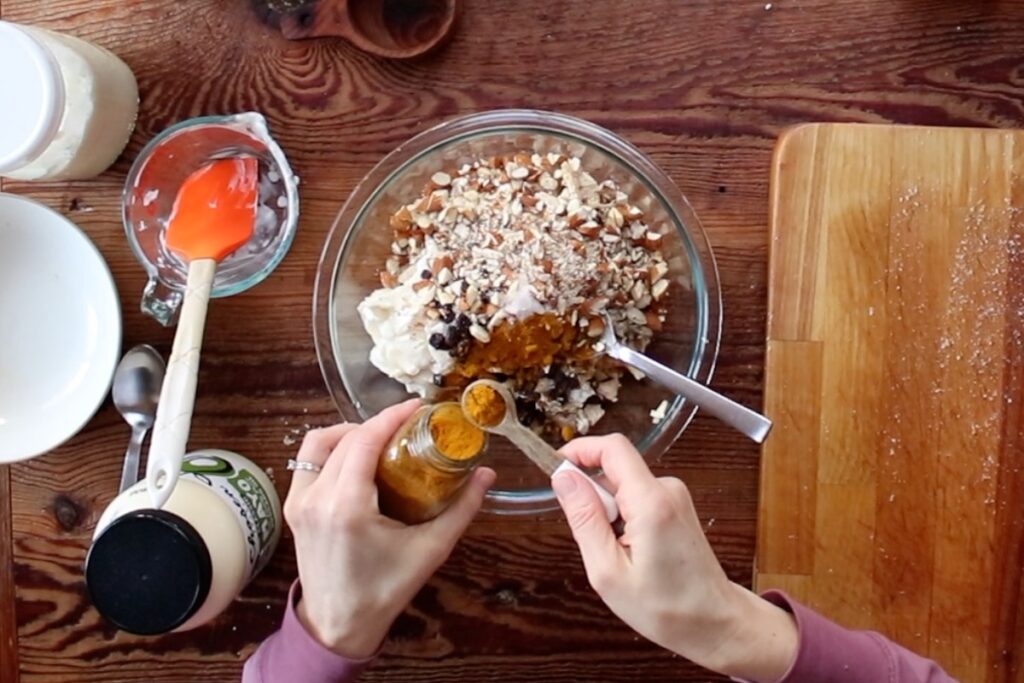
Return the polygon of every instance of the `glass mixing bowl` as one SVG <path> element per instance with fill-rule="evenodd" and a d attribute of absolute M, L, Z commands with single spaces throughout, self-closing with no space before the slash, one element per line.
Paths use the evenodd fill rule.
<path fill-rule="evenodd" d="M 569 153 L 580 157 L 584 168 L 599 181 L 611 177 L 641 210 L 653 229 L 663 234 L 662 245 L 674 284 L 666 324 L 646 350 L 651 356 L 701 382 L 710 382 L 717 354 L 721 324 L 721 305 L 717 269 L 706 235 L 688 202 L 664 172 L 635 147 L 609 131 L 581 119 L 555 113 L 525 110 L 498 110 L 455 119 L 424 132 L 391 152 L 362 180 L 343 207 L 328 236 L 319 265 L 314 296 L 314 333 L 319 362 L 328 387 L 346 421 L 360 421 L 409 396 L 402 385 L 379 372 L 368 360 L 372 345 L 356 310 L 360 301 L 379 286 L 379 272 L 391 250 L 390 214 L 415 199 L 432 174 L 482 157 L 526 151 Z M 636 381 L 626 377 L 618 400 L 591 433 L 623 432 L 649 460 L 657 459 L 679 437 L 696 412 L 696 407 L 647 380 Z M 493 438 L 486 463 L 498 472 L 498 480 L 483 509 L 498 513 L 538 513 L 557 507 L 547 477 L 504 439 Z M 664 418 L 654 424 L 650 414 L 663 401 L 670 402 Z"/>

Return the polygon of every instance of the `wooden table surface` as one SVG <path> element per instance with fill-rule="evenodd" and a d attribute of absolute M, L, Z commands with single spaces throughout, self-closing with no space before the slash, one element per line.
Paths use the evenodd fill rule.
<path fill-rule="evenodd" d="M 288 258 L 262 286 L 212 306 L 191 444 L 232 448 L 275 470 L 282 495 L 288 479 L 283 467 L 295 432 L 334 421 L 338 415 L 324 388 L 312 346 L 311 297 L 318 256 L 333 217 L 355 184 L 382 156 L 415 133 L 457 114 L 502 107 L 551 108 L 595 121 L 630 139 L 664 168 L 690 199 L 709 233 L 721 273 L 726 316 L 715 386 L 750 405 L 760 405 L 765 331 L 768 168 L 775 137 L 787 126 L 815 119 L 993 127 L 1024 126 L 1024 1 L 878 0 L 696 0 L 555 2 L 466 0 L 454 40 L 441 53 L 410 63 L 378 62 L 335 40 L 288 44 L 258 21 L 245 0 L 0 0 L 1 18 L 61 29 L 113 49 L 136 71 L 142 93 L 139 125 L 123 158 L 98 180 L 65 184 L 3 184 L 3 190 L 32 196 L 67 214 L 91 235 L 112 268 L 123 302 L 125 347 L 147 341 L 166 353 L 173 334 L 137 311 L 144 275 L 127 248 L 119 219 L 119 193 L 129 164 L 148 138 L 186 116 L 262 110 L 302 179 L 303 217 Z M 84 597 L 81 566 L 97 516 L 115 493 L 128 430 L 108 401 L 80 435 L 42 458 L 0 470 L 0 682 L 237 681 L 243 660 L 276 625 L 296 566 L 288 537 L 270 566 L 219 621 L 196 632 L 147 640 L 120 633 L 102 621 Z M 453 556 L 399 620 L 370 681 L 707 681 L 711 675 L 645 642 L 615 619 L 589 589 L 563 521 L 554 515 L 537 519 L 479 519 Z M 655 468 L 688 481 L 712 543 L 733 579 L 749 584 L 754 551 L 758 448 L 701 416 Z"/>

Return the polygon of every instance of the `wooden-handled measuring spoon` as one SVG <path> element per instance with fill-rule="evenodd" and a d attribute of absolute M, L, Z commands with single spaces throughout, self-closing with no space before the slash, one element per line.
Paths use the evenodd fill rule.
<path fill-rule="evenodd" d="M 147 487 L 154 508 L 162 508 L 174 489 L 187 445 L 196 392 L 197 377 L 208 303 L 218 263 L 244 245 L 253 235 L 258 197 L 258 162 L 254 157 L 214 161 L 191 174 L 179 190 L 165 234 L 166 246 L 188 264 L 188 277 L 176 333 L 160 397 L 147 466 Z"/>
<path fill-rule="evenodd" d="M 574 470 L 587 479 L 600 498 L 609 522 L 614 522 L 619 516 L 618 508 L 613 495 L 574 463 L 560 455 L 553 447 L 532 431 L 520 423 L 517 416 L 514 399 L 507 387 L 497 382 L 489 380 L 479 380 L 469 385 L 462 394 L 463 411 L 469 420 L 485 431 L 503 436 L 509 440 L 543 471 L 550 477 L 562 471 Z M 493 401 L 498 397 L 504 404 L 504 412 L 489 424 L 477 419 L 480 413 L 473 407 L 476 392 L 495 392 L 497 397 L 491 394 L 489 398 L 493 406 Z"/>

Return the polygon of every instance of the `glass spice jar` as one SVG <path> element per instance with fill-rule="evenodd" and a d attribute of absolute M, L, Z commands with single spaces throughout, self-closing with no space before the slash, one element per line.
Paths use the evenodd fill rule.
<path fill-rule="evenodd" d="M 468 421 L 458 403 L 446 402 L 419 408 L 396 433 L 379 463 L 376 475 L 379 504 L 382 514 L 407 524 L 418 524 L 434 518 L 446 509 L 465 484 L 483 456 L 487 442 L 487 435 Z"/>

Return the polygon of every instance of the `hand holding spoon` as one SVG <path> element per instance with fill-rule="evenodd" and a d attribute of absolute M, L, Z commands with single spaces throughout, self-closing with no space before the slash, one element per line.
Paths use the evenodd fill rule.
<path fill-rule="evenodd" d="M 467 418 L 477 426 L 485 431 L 503 436 L 509 440 L 550 477 L 562 471 L 574 470 L 588 480 L 600 498 L 609 522 L 614 522 L 619 515 L 614 496 L 574 463 L 560 455 L 553 447 L 532 431 L 519 422 L 513 397 L 505 385 L 489 380 L 477 380 L 464 389 L 461 402 Z"/>

